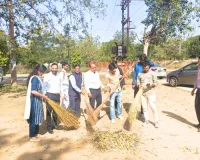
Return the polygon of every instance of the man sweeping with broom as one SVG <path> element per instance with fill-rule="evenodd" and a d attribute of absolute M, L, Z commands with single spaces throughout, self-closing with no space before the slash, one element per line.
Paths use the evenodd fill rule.
<path fill-rule="evenodd" d="M 43 83 L 44 89 L 44 94 L 50 99 L 58 103 L 60 103 L 60 99 L 62 99 L 63 101 L 64 98 L 62 86 L 62 82 L 60 76 L 58 72 L 58 65 L 57 63 L 53 63 L 52 65 L 51 63 L 51 72 L 47 73 L 49 74 L 44 75 L 44 79 Z M 58 128 L 57 119 L 57 115 L 50 105 L 47 103 L 46 102 L 47 112 L 46 118 L 47 120 L 47 129 L 50 134 L 53 134 L 53 128 Z M 53 124 L 54 121 L 54 126 Z"/>
<path fill-rule="evenodd" d="M 115 120 L 115 109 L 114 102 L 115 104 L 115 99 L 117 99 L 117 116 L 120 120 L 124 120 L 124 119 L 121 114 L 122 114 L 121 101 L 121 93 L 120 80 L 121 79 L 124 77 L 118 73 L 119 71 L 117 69 L 116 65 L 114 63 L 110 63 L 108 67 L 109 68 L 109 72 L 106 76 L 106 80 L 107 84 L 108 87 L 110 92 L 113 92 L 111 96 L 110 97 L 110 113 L 111 123 L 116 123 Z M 116 87 L 117 85 L 117 89 L 115 90 L 114 90 Z"/>
<path fill-rule="evenodd" d="M 99 73 L 96 70 L 96 64 L 94 62 L 90 62 L 89 65 L 89 71 L 85 73 L 84 78 L 84 82 L 86 91 L 88 95 L 90 104 L 93 109 L 94 109 L 98 108 L 101 103 L 102 105 L 102 99 L 101 88 L 105 88 L 104 87 L 100 79 Z M 95 105 L 95 100 L 96 102 L 96 108 Z M 100 114 L 98 116 L 100 119 Z"/>

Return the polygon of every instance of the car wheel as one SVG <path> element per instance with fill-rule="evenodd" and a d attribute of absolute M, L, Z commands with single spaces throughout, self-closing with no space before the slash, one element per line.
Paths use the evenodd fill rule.
<path fill-rule="evenodd" d="M 175 87 L 177 86 L 178 82 L 177 78 L 173 77 L 172 76 L 169 80 L 169 82 L 170 86 Z"/>
<path fill-rule="evenodd" d="M 156 78 L 161 79 L 163 79 L 166 78 L 161 76 L 160 78 L 160 76 Z"/>

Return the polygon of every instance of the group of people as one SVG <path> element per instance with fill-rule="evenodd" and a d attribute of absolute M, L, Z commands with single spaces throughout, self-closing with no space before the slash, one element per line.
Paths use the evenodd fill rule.
<path fill-rule="evenodd" d="M 147 107 L 149 106 L 152 110 L 154 118 L 154 124 L 157 129 L 158 127 L 158 115 L 156 107 L 156 99 L 155 88 L 157 85 L 157 78 L 154 72 L 149 71 L 149 68 L 155 65 L 150 61 L 148 60 L 147 59 L 146 55 L 141 55 L 139 58 L 140 61 L 136 63 L 134 67 L 134 71 L 133 78 L 132 87 L 134 90 L 134 95 L 135 97 L 137 93 L 139 89 L 139 88 L 143 88 L 143 92 L 141 97 L 142 101 L 141 112 L 141 117 L 144 121 L 145 126 L 147 123 L 148 125 L 148 118 Z M 198 132 L 200 132 L 200 57 L 199 55 L 198 60 L 197 77 L 192 91 L 191 92 L 192 97 L 195 93 L 196 91 L 195 99 L 195 103 L 194 103 L 197 119 L 199 123 L 197 125 L 193 125 L 198 128 Z"/>
<path fill-rule="evenodd" d="M 123 85 L 121 82 L 123 82 L 123 73 L 117 65 L 116 61 L 114 61 L 108 65 L 109 71 L 106 75 L 106 88 L 101 82 L 99 73 L 96 70 L 96 66 L 94 62 L 89 62 L 89 71 L 82 75 L 80 69 L 80 65 L 73 65 L 73 71 L 70 75 L 67 72 L 69 65 L 65 62 L 62 63 L 62 70 L 58 72 L 58 63 L 52 63 L 50 67 L 50 73 L 44 74 L 47 69 L 44 65 L 38 64 L 29 75 L 27 81 L 27 87 L 28 85 L 27 93 L 25 111 L 24 118 L 28 121 L 29 125 L 29 133 L 30 141 L 39 141 L 41 136 L 43 136 L 39 134 L 39 124 L 43 122 L 44 120 L 43 101 L 46 102 L 46 112 L 47 130 L 50 134 L 54 133 L 53 129 L 58 129 L 58 123 L 57 116 L 55 112 L 48 103 L 47 100 L 50 99 L 60 104 L 63 108 L 68 109 L 77 116 L 80 117 L 80 112 L 81 94 L 88 97 L 91 106 L 94 110 L 102 104 L 102 90 L 112 92 L 110 100 L 110 112 L 111 122 L 115 124 L 115 105 L 117 108 L 117 117 L 123 121 L 121 103 L 121 92 Z M 43 76 L 43 82 L 41 79 Z"/>
<path fill-rule="evenodd" d="M 73 71 L 70 75 L 67 72 L 69 65 L 65 62 L 62 63 L 62 68 L 61 72 L 58 72 L 58 64 L 52 62 L 49 73 L 45 74 L 47 68 L 43 65 L 38 64 L 33 70 L 28 77 L 27 82 L 28 87 L 27 92 L 25 111 L 24 118 L 29 122 L 29 133 L 30 141 L 39 141 L 41 136 L 39 133 L 39 124 L 43 122 L 44 120 L 43 101 L 46 102 L 46 112 L 47 130 L 50 134 L 54 134 L 53 129 L 57 129 L 58 127 L 57 115 L 51 107 L 46 101 L 50 99 L 58 103 L 66 109 L 70 109 L 76 116 L 80 117 L 80 112 L 81 94 L 89 98 L 90 105 L 94 109 L 98 108 L 102 103 L 102 89 L 105 92 L 110 92 L 110 117 L 111 123 L 116 123 L 115 118 L 117 117 L 121 120 L 123 120 L 121 103 L 122 91 L 125 85 L 124 74 L 120 67 L 118 67 L 116 58 L 108 65 L 109 72 L 105 75 L 106 83 L 106 87 L 101 82 L 99 73 L 96 70 L 96 65 L 93 61 L 89 63 L 89 71 L 82 75 L 80 69 L 80 65 L 73 66 Z M 153 113 L 154 119 L 154 124 L 155 128 L 159 128 L 158 119 L 158 115 L 156 107 L 156 94 L 155 89 L 158 83 L 156 73 L 150 70 L 150 67 L 155 66 L 151 61 L 147 59 L 146 55 L 142 54 L 139 58 L 139 62 L 135 63 L 133 76 L 132 87 L 134 90 L 134 98 L 141 88 L 143 91 L 141 97 L 142 104 L 141 105 L 141 116 L 146 126 L 148 123 L 148 107 L 150 107 Z M 198 69 L 197 79 L 191 94 L 194 95 L 195 90 L 197 90 L 195 101 L 195 107 L 198 120 L 199 121 L 198 130 L 200 133 L 200 111 L 199 107 L 200 101 L 200 67 Z M 199 58 L 198 62 L 200 66 L 200 57 Z M 42 82 L 40 77 L 44 77 Z"/>

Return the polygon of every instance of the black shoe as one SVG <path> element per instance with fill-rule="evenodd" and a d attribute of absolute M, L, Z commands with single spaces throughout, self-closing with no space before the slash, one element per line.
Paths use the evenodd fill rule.
<path fill-rule="evenodd" d="M 200 128 L 198 128 L 198 132 L 200 132 Z"/>
<path fill-rule="evenodd" d="M 200 124 L 194 124 L 193 126 L 197 128 L 200 128 Z"/>
<path fill-rule="evenodd" d="M 52 130 L 48 130 L 48 133 L 53 134 L 55 132 Z"/>

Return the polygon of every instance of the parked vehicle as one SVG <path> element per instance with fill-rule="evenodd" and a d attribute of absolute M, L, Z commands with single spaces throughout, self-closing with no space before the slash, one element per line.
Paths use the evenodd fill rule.
<path fill-rule="evenodd" d="M 166 69 L 164 68 L 159 65 L 155 64 L 154 66 L 150 68 L 150 70 L 156 72 L 157 77 L 160 78 L 165 78 L 167 76 Z"/>
<path fill-rule="evenodd" d="M 175 87 L 178 85 L 194 85 L 194 84 L 196 80 L 197 75 L 198 63 L 196 62 L 192 62 L 194 63 L 191 63 L 175 71 L 171 72 L 167 75 L 167 82 L 168 82 L 170 86 Z"/>

